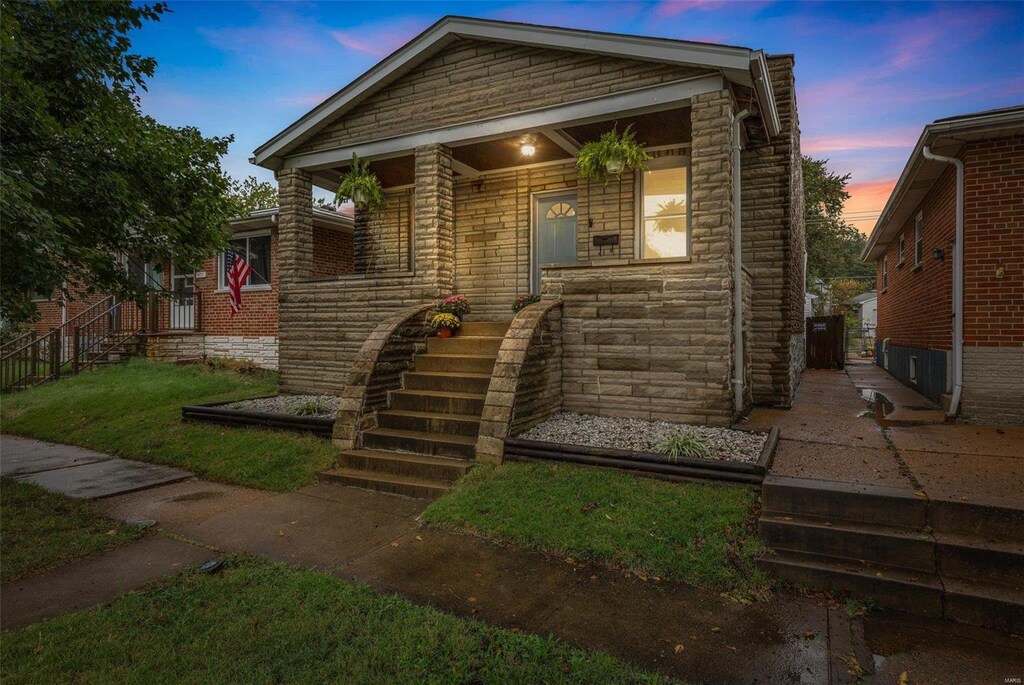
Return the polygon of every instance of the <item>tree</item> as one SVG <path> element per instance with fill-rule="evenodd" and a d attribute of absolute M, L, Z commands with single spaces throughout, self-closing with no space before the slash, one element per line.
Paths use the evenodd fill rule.
<path fill-rule="evenodd" d="M 840 278 L 853 278 L 867 281 L 875 272 L 874 264 L 864 264 L 860 259 L 860 254 L 866 242 L 865 236 L 843 220 L 842 215 L 845 201 L 850 197 L 846 187 L 851 175 L 841 175 L 828 171 L 828 160 L 818 160 L 805 156 L 803 162 L 805 208 L 804 206 L 808 258 L 807 267 L 807 281 L 809 289 L 823 296 L 833 280 Z"/>
<path fill-rule="evenodd" d="M 264 181 L 259 181 L 255 176 L 250 176 L 240 182 L 233 180 L 231 193 L 232 197 L 238 204 L 241 214 L 247 214 L 253 211 L 277 207 L 279 203 L 278 189 L 274 184 Z"/>
<path fill-rule="evenodd" d="M 28 293 L 62 291 L 68 296 L 100 291 L 138 300 L 145 295 L 145 285 L 132 279 L 122 264 L 125 256 L 156 263 L 172 262 L 184 269 L 196 267 L 226 243 L 225 223 L 238 209 L 228 195 L 229 183 L 219 164 L 233 138 L 204 137 L 198 129 L 166 127 L 140 111 L 138 93 L 154 73 L 155 60 L 132 53 L 128 33 L 168 11 L 165 4 L 134 5 L 128 0 L 107 0 L 103 2 L 5 2 L 0 5 L 0 137 L 3 147 L 0 159 L 0 248 L 4 261 L 0 283 L 0 315 L 7 321 L 25 321 L 36 313 Z"/>

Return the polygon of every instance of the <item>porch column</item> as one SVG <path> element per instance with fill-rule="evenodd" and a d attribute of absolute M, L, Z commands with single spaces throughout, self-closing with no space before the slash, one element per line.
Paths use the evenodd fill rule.
<path fill-rule="evenodd" d="M 288 168 L 277 171 L 276 176 L 279 186 L 278 248 L 277 266 L 281 284 L 306 280 L 311 277 L 314 256 L 313 242 L 312 187 L 311 174 L 301 169 Z"/>
<path fill-rule="evenodd" d="M 721 394 L 707 400 L 714 409 L 723 415 L 731 414 L 733 400 L 731 382 L 734 350 L 732 325 L 735 278 L 733 260 L 733 192 L 731 154 L 734 109 L 729 91 L 723 90 L 694 96 L 691 101 L 692 146 L 691 157 L 691 239 L 693 264 L 700 276 L 704 311 L 702 326 L 703 337 L 708 347 L 723 351 L 721 355 L 707 362 L 708 382 L 720 387 Z"/>
<path fill-rule="evenodd" d="M 416 280 L 422 287 L 421 297 L 425 299 L 438 299 L 452 295 L 454 286 L 454 194 L 451 150 L 440 144 L 431 144 L 415 148 L 415 180 L 414 247 Z"/>

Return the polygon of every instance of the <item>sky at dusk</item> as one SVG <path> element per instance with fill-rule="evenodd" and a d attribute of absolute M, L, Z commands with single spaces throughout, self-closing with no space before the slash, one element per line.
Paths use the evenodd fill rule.
<path fill-rule="evenodd" d="M 272 181 L 272 173 L 247 163 L 254 149 L 444 15 L 451 14 L 762 48 L 769 53 L 795 53 L 803 153 L 830 160 L 831 170 L 852 175 L 847 213 L 865 233 L 872 226 L 924 125 L 940 117 L 1024 103 L 1024 3 L 829 3 L 686 1 L 667 0 L 649 3 L 597 2 L 393 2 L 170 2 L 171 14 L 133 34 L 134 51 L 157 58 L 157 71 L 143 97 L 143 110 L 165 124 L 198 126 L 206 135 L 236 135 L 224 168 L 237 179 L 251 174 Z"/>

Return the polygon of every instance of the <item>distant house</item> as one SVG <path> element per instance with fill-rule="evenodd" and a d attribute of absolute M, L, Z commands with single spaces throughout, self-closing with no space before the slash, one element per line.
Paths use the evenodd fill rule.
<path fill-rule="evenodd" d="M 926 126 L 870 237 L 862 257 L 877 264 L 878 326 L 877 362 L 897 378 L 969 420 L 1024 423 L 1024 267 L 1024 105 L 937 120 Z"/>
<path fill-rule="evenodd" d="M 200 270 L 185 273 L 168 264 L 152 264 L 133 258 L 124 258 L 125 267 L 157 292 L 147 310 L 142 338 L 146 355 L 157 360 L 172 361 L 210 356 L 248 361 L 262 367 L 274 369 L 278 367 L 278 207 L 256 211 L 229 222 L 232 249 L 243 255 L 254 269 L 243 289 L 243 309 L 235 317 L 230 316 L 223 253 L 208 259 Z M 313 207 L 311 228 L 312 245 L 316 258 L 311 266 L 315 278 L 335 278 L 353 271 L 353 216 L 330 209 Z M 115 300 L 103 294 L 64 299 L 58 292 L 50 296 L 41 295 L 35 298 L 41 316 L 33 326 L 40 336 L 58 327 L 65 328 L 64 340 L 70 340 L 76 325 L 81 326 L 115 306 Z"/>
<path fill-rule="evenodd" d="M 852 307 L 857 316 L 858 325 L 863 335 L 873 335 L 877 324 L 877 292 L 872 290 L 848 299 L 847 304 Z"/>

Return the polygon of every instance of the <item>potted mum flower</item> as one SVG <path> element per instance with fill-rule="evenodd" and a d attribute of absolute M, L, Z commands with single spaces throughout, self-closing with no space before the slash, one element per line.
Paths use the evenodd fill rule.
<path fill-rule="evenodd" d="M 459 318 L 452 314 L 445 312 L 441 312 L 433 316 L 431 320 L 430 325 L 440 338 L 450 338 L 455 330 L 457 330 L 461 325 Z"/>
<path fill-rule="evenodd" d="M 468 299 L 463 295 L 454 295 L 444 300 L 437 308 L 438 312 L 451 314 L 460 319 L 471 311 Z"/>
<path fill-rule="evenodd" d="M 517 313 L 528 306 L 541 301 L 541 296 L 534 294 L 518 294 L 512 306 L 512 312 Z"/>

